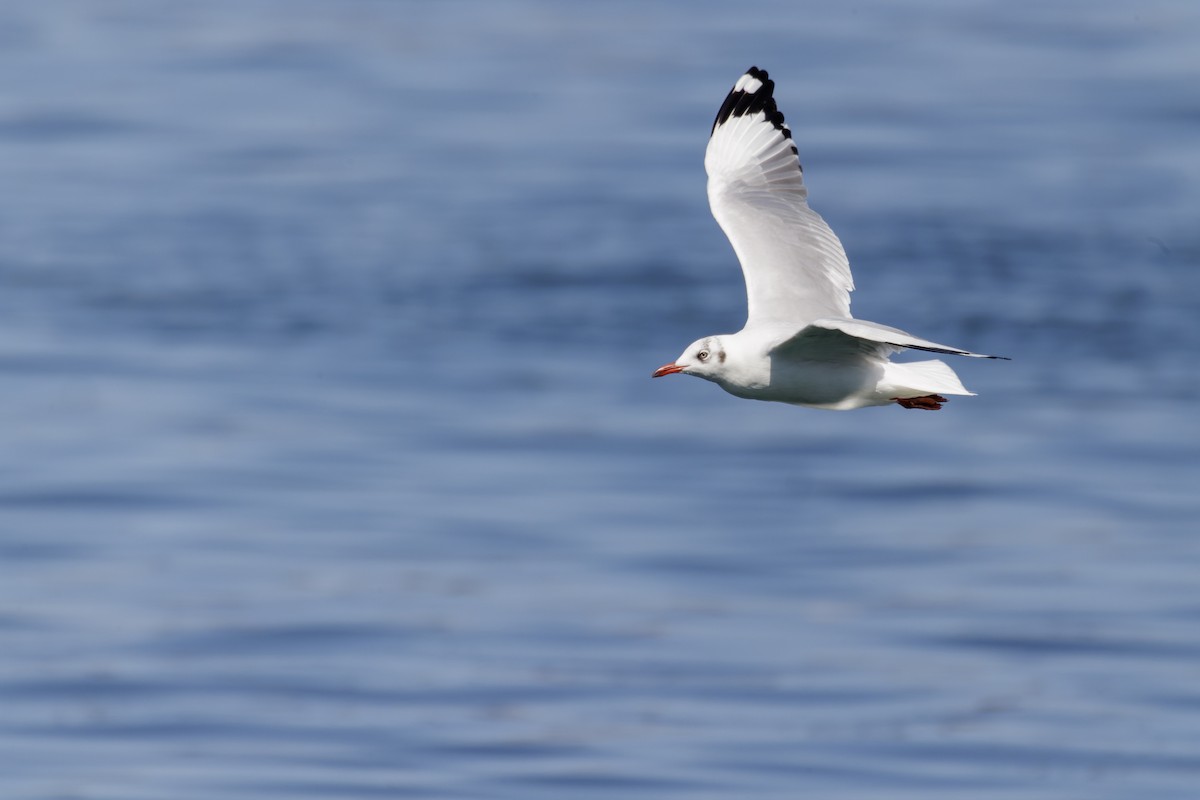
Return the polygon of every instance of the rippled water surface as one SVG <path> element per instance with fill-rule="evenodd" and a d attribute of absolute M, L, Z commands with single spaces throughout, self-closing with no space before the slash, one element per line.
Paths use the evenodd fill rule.
<path fill-rule="evenodd" d="M 240 798 L 1194 798 L 1200 778 L 1200 450 L 1195 357 L 1200 348 L 1200 7 L 1172 2 L 745 4 L 221 0 L 196 4 L 66 0 L 0 8 L 0 66 L 8 78 L 0 118 L 0 608 L 0 795 L 33 799 Z M 885 408 L 842 414 L 739 401 L 698 380 L 647 377 L 697 336 L 738 329 L 744 310 L 737 264 L 706 208 L 702 156 L 710 119 L 728 87 L 750 63 L 770 69 L 805 163 L 813 203 L 842 236 L 856 271 L 856 314 L 1014 360 L 955 364 L 978 397 L 955 399 L 938 415 Z"/>

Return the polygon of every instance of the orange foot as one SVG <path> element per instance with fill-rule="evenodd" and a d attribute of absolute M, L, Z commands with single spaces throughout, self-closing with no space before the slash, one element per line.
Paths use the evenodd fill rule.
<path fill-rule="evenodd" d="M 942 404 L 947 402 L 946 398 L 936 394 L 932 394 L 926 396 L 903 398 L 893 398 L 896 403 L 907 409 L 938 410 L 942 409 Z"/>

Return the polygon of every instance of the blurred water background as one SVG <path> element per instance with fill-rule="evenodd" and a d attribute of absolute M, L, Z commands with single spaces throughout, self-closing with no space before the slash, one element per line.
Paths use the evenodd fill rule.
<path fill-rule="evenodd" d="M 1200 320 L 1200 4 L 1173 2 L 622 2 L 310 0 L 57 0 L 0 5 L 0 502 L 0 795 L 35 799 L 238 798 L 1194 798 L 1200 778 Z M 752 63 L 769 69 L 799 145 L 814 205 L 842 236 L 857 274 L 856 314 L 1014 361 L 954 363 L 977 398 L 955 399 L 939 414 L 884 408 L 842 414 L 737 400 L 696 379 L 648 379 L 695 337 L 740 328 L 745 308 L 737 262 L 706 208 L 702 156 L 711 119 L 730 84 Z"/>

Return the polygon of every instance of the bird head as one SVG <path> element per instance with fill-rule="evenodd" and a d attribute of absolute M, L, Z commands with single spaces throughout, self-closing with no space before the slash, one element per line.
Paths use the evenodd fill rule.
<path fill-rule="evenodd" d="M 652 373 L 652 377 L 661 377 L 668 374 L 679 373 L 693 375 L 711 380 L 714 380 L 721 371 L 726 357 L 726 353 L 720 337 L 711 336 L 696 341 L 689 345 L 676 361 L 662 366 Z"/>

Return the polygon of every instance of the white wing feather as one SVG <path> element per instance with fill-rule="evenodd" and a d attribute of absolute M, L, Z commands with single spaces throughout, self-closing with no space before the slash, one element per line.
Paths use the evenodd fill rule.
<path fill-rule="evenodd" d="M 793 357 L 810 360 L 839 360 L 856 353 L 883 359 L 902 348 L 969 357 L 1009 360 L 1004 357 L 976 353 L 913 336 L 899 329 L 868 321 L 848 318 L 824 318 L 813 321 L 796 334 L 776 347 L 773 352 L 789 354 Z"/>
<path fill-rule="evenodd" d="M 854 287 L 847 257 L 838 238 L 820 216 L 809 207 L 801 168 L 791 134 L 772 96 L 774 85 L 766 71 L 752 67 L 733 87 L 717 116 L 705 156 L 710 205 L 715 218 L 727 235 L 742 266 L 747 291 L 748 313 L 746 328 L 787 323 L 797 328 L 822 317 L 849 318 L 850 294 Z"/>

